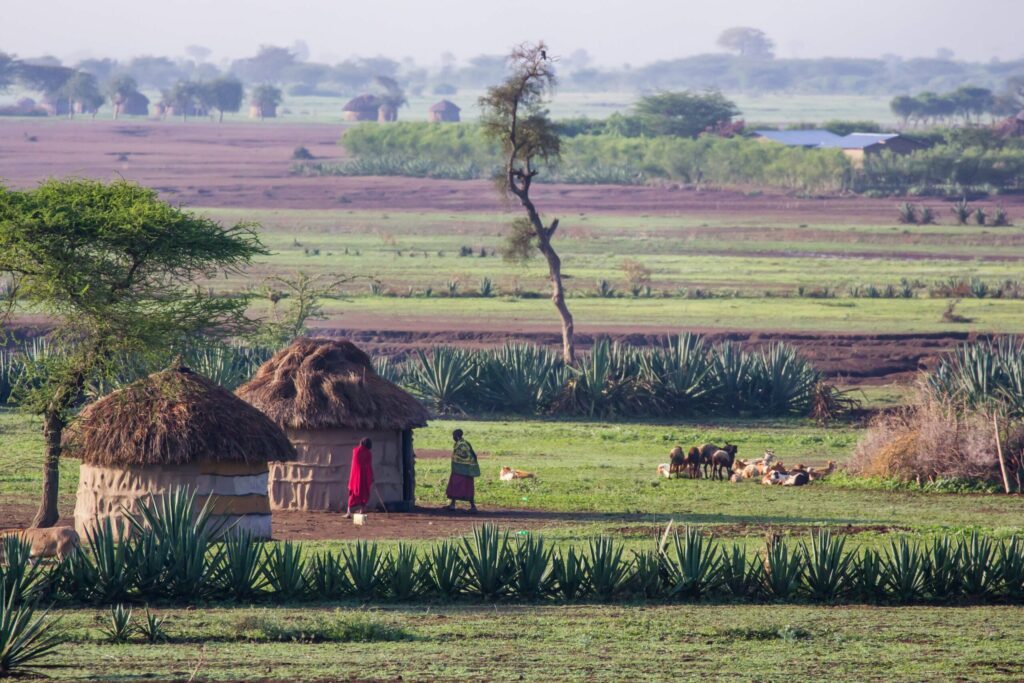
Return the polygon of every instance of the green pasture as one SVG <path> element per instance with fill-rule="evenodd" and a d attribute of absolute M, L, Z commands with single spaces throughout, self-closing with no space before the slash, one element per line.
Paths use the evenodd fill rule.
<path fill-rule="evenodd" d="M 1019 653 L 1024 645 L 1018 607 L 811 607 L 795 605 L 627 605 L 511 606 L 498 604 L 483 606 L 436 605 L 365 610 L 356 605 L 319 605 L 299 608 L 155 609 L 166 621 L 169 643 L 110 645 L 100 629 L 107 612 L 88 609 L 58 612 L 72 642 L 60 648 L 48 676 L 60 680 L 346 680 L 649 681 L 661 680 L 820 681 L 825 671 L 833 681 L 911 681 L 934 680 L 1015 681 L 1024 675 Z M 328 637 L 327 642 L 293 642 L 286 633 L 304 631 Z M 347 625 L 362 626 L 369 642 L 346 642 Z"/>
<path fill-rule="evenodd" d="M 417 460 L 417 495 L 420 506 L 443 506 L 451 430 L 459 425 L 480 455 L 483 474 L 478 481 L 478 500 L 484 507 L 527 509 L 552 513 L 550 533 L 554 539 L 567 539 L 632 528 L 628 535 L 645 539 L 651 526 L 668 523 L 708 525 L 730 535 L 750 534 L 757 541 L 765 524 L 800 530 L 822 525 L 865 527 L 874 532 L 870 538 L 884 538 L 887 527 L 923 534 L 938 530 L 981 528 L 1002 536 L 1020 530 L 1024 515 L 1024 498 L 985 494 L 958 495 L 887 489 L 883 484 L 836 475 L 833 480 L 803 488 L 764 487 L 752 481 L 737 484 L 707 480 L 664 480 L 655 474 L 674 444 L 737 443 L 740 458 L 758 457 L 770 447 L 784 463 L 822 466 L 829 460 L 846 461 L 855 446 L 859 429 L 849 426 L 819 427 L 802 420 L 687 422 L 658 424 L 531 420 L 492 420 L 470 421 L 437 420 L 416 433 L 415 447 L 425 456 Z M 0 478 L 0 499 L 14 503 L 34 503 L 40 487 L 42 443 L 38 420 L 10 412 L 0 412 L 0 448 L 4 465 Z M 71 507 L 77 480 L 77 461 L 67 459 L 62 466 L 61 499 L 65 511 Z M 497 476 L 501 465 L 535 472 L 534 479 L 501 483 Z M 441 451 L 442 457 L 426 457 Z"/>
<path fill-rule="evenodd" d="M 1017 300 L 965 299 L 957 310 L 971 322 L 948 322 L 941 318 L 948 301 L 924 298 L 932 285 L 950 278 L 979 278 L 992 285 L 1021 279 L 1020 259 L 1024 259 L 1024 228 L 980 228 L 976 226 L 900 226 L 893 224 L 759 222 L 757 217 L 575 215 L 564 217 L 557 241 L 573 311 L 579 325 L 643 325 L 815 331 L 879 332 L 1022 331 L 1022 306 Z M 199 209 L 220 221 L 254 220 L 261 224 L 261 236 L 272 253 L 245 273 L 212 283 L 219 288 L 238 292 L 271 275 L 303 271 L 316 274 L 365 276 L 342 289 L 347 299 L 327 301 L 327 312 L 336 321 L 348 313 L 394 318 L 439 317 L 457 324 L 483 317 L 505 323 L 549 324 L 553 319 L 547 297 L 547 269 L 539 257 L 524 265 L 505 262 L 495 251 L 500 249 L 510 216 L 498 213 L 435 213 L 350 211 L 340 208 L 335 211 Z M 851 287 L 897 285 L 905 279 L 919 286 L 913 300 L 850 299 L 844 295 Z M 651 270 L 652 298 L 631 298 L 622 264 L 627 258 Z M 824 287 L 840 293 L 840 299 L 808 299 L 795 297 L 800 287 L 810 290 Z M 606 280 L 616 292 L 612 298 L 594 297 L 600 280 Z M 484 278 L 491 280 L 496 296 L 487 299 L 476 296 Z M 458 307 L 445 298 L 450 282 L 458 282 Z M 370 277 L 378 281 L 382 296 L 371 296 Z M 697 299 L 697 289 L 714 293 L 715 299 Z M 462 247 L 472 250 L 472 256 L 459 256 Z"/>

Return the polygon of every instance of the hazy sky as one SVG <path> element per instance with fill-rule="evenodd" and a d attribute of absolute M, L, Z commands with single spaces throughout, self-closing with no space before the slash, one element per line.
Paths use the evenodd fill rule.
<path fill-rule="evenodd" d="M 494 0 L 0 0 L 0 50 L 26 57 L 49 53 L 74 61 L 85 56 L 184 55 L 185 45 L 200 44 L 213 49 L 213 62 L 253 54 L 260 44 L 290 45 L 298 39 L 308 43 L 312 59 L 334 62 L 353 55 L 403 57 L 434 64 L 446 50 L 462 60 L 481 53 L 504 53 L 513 43 L 544 38 L 559 55 L 585 48 L 600 65 L 635 64 L 716 50 L 714 41 L 722 29 L 736 25 L 756 26 L 767 32 L 776 42 L 780 57 L 851 56 L 933 56 L 939 47 L 951 48 L 958 58 L 980 61 L 1024 58 L 1024 0 L 513 0 L 509 2 Z"/>

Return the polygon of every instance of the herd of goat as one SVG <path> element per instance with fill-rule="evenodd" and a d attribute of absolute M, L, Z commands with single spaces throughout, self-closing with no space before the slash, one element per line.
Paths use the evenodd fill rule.
<path fill-rule="evenodd" d="M 669 452 L 670 463 L 660 464 L 657 469 L 658 474 L 667 478 L 687 477 L 696 479 L 701 477 L 722 480 L 727 478 L 735 483 L 748 479 L 760 479 L 763 485 L 802 486 L 825 477 L 835 471 L 837 462 L 830 460 L 826 469 L 818 469 L 799 464 L 788 470 L 781 461 L 777 460 L 773 451 L 767 450 L 761 458 L 747 462 L 737 458 L 738 446 L 727 443 L 721 448 L 711 443 L 692 447 L 687 451 L 678 445 Z"/>

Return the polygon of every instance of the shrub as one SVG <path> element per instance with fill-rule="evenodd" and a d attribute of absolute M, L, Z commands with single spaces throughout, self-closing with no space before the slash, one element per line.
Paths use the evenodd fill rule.
<path fill-rule="evenodd" d="M 292 160 L 304 161 L 311 160 L 315 158 L 313 154 L 303 145 L 299 145 L 294 148 L 292 155 Z"/>
<path fill-rule="evenodd" d="M 918 220 L 917 207 L 909 202 L 904 202 L 899 206 L 898 217 L 899 224 L 916 224 Z"/>
<path fill-rule="evenodd" d="M 971 214 L 966 198 L 963 198 L 955 203 L 951 209 L 959 225 L 966 225 Z"/>
<path fill-rule="evenodd" d="M 111 607 L 107 624 L 101 629 L 107 637 L 108 642 L 115 644 L 127 644 L 135 632 L 136 628 L 132 620 L 132 609 L 121 604 L 116 604 Z"/>

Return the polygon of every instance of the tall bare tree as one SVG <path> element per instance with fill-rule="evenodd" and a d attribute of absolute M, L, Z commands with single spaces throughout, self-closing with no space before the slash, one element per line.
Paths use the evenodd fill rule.
<path fill-rule="evenodd" d="M 557 160 L 560 154 L 560 138 L 545 106 L 547 97 L 556 82 L 553 61 L 548 54 L 546 44 L 542 41 L 535 44 L 524 43 L 513 50 L 508 59 L 508 76 L 504 82 L 491 88 L 479 101 L 482 109 L 482 125 L 487 136 L 498 143 L 503 151 L 505 160 L 504 171 L 499 180 L 503 193 L 518 200 L 524 209 L 527 216 L 513 221 L 505 256 L 515 260 L 527 259 L 535 246 L 547 261 L 552 288 L 552 300 L 561 319 L 563 342 L 563 356 L 566 363 L 574 363 L 575 353 L 573 318 L 566 304 L 560 258 L 551 243 L 559 224 L 558 218 L 546 225 L 530 195 L 533 180 L 540 172 L 537 163 Z"/>

